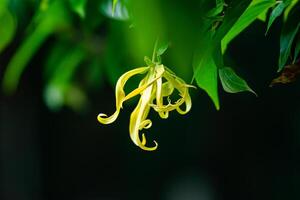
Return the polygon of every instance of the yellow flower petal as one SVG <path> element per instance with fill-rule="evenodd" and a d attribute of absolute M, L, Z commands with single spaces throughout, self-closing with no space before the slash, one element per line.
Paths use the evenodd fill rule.
<path fill-rule="evenodd" d="M 155 146 L 151 147 L 147 147 L 146 144 L 146 138 L 144 134 L 142 134 L 142 141 L 140 138 L 139 131 L 143 129 L 144 128 L 150 128 L 152 124 L 151 120 L 147 119 L 146 119 L 149 111 L 150 109 L 150 104 L 153 99 L 153 95 L 155 91 L 155 87 L 153 83 L 159 79 L 160 79 L 164 72 L 164 69 L 162 65 L 158 66 L 155 66 L 155 69 L 150 69 L 149 73 L 144 85 L 140 86 L 140 88 L 147 86 L 141 93 L 141 97 L 139 101 L 137 106 L 132 113 L 130 119 L 130 124 L 129 128 L 130 136 L 133 142 L 138 146 L 144 150 L 151 151 L 155 150 L 156 149 L 158 145 L 156 141 L 154 141 Z"/>
<path fill-rule="evenodd" d="M 113 115 L 112 114 L 109 118 L 106 114 L 100 113 L 97 118 L 99 122 L 103 123 L 104 124 L 109 124 L 115 121 L 117 118 L 122 107 L 123 102 L 130 98 L 126 98 L 125 94 L 124 89 L 123 89 L 127 81 L 133 76 L 138 74 L 142 74 L 148 71 L 149 69 L 149 67 L 141 67 L 129 71 L 125 73 L 119 78 L 117 82 L 115 91 L 116 101 L 116 110 Z M 131 98 L 132 97 L 135 95 L 131 94 Z"/>
<path fill-rule="evenodd" d="M 119 79 L 116 86 L 116 110 L 114 114 L 109 117 L 105 114 L 101 113 L 98 115 L 98 119 L 101 123 L 108 124 L 116 120 L 122 106 L 123 102 L 137 95 L 141 95 L 138 104 L 131 114 L 129 128 L 130 137 L 133 142 L 143 150 L 152 151 L 158 148 L 158 143 L 154 140 L 154 145 L 151 147 L 148 146 L 145 134 L 139 134 L 144 129 L 149 129 L 152 125 L 152 120 L 147 119 L 150 109 L 154 108 L 158 113 L 161 118 L 168 118 L 170 111 L 176 110 L 181 114 L 186 114 L 191 108 L 192 104 L 188 89 L 193 86 L 186 84 L 183 80 L 176 76 L 174 72 L 162 65 L 156 65 L 152 64 L 147 67 L 143 67 L 132 70 L 122 75 Z M 142 74 L 147 72 L 147 75 L 140 82 L 138 88 L 137 88 L 126 95 L 124 91 L 124 87 L 129 78 L 137 74 Z M 179 99 L 173 103 L 170 98 L 175 89 L 179 92 Z M 164 106 L 164 98 L 167 98 L 168 104 Z M 185 109 L 181 108 L 185 103 Z M 156 100 L 154 105 L 152 102 Z"/>
<path fill-rule="evenodd" d="M 125 98 L 125 100 L 127 100 L 138 94 L 139 94 L 145 90 L 145 89 L 151 85 L 158 79 L 162 76 L 165 70 L 164 69 L 163 65 L 159 65 L 155 67 L 155 71 L 156 75 L 153 79 L 153 77 L 146 77 L 147 80 L 149 79 L 150 80 L 145 82 L 147 83 L 144 83 L 144 81 L 141 81 L 145 84 L 139 84 L 141 85 L 136 89 L 129 93 Z M 149 74 L 150 74 L 155 72 L 149 72 Z M 152 69 L 150 68 L 150 70 L 154 70 Z"/>
<path fill-rule="evenodd" d="M 153 146 L 155 147 L 146 147 L 146 140 L 144 135 L 142 141 L 141 141 L 139 133 L 139 131 L 144 125 L 144 121 L 143 117 L 145 117 L 144 114 L 144 113 L 147 109 L 148 106 L 149 108 L 149 103 L 151 100 L 151 95 L 153 87 L 153 85 L 151 85 L 143 92 L 141 97 L 137 106 L 132 113 L 130 119 L 130 123 L 129 130 L 131 139 L 136 145 L 145 150 L 152 151 L 150 150 L 155 150 L 157 147 L 157 145 Z"/>

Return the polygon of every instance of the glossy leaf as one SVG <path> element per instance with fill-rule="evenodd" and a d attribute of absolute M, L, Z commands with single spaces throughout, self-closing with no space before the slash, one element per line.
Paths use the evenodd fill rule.
<path fill-rule="evenodd" d="M 295 8 L 291 11 L 289 16 L 287 20 L 284 24 L 280 37 L 280 47 L 279 62 L 279 66 L 278 71 L 280 71 L 283 69 L 287 62 L 291 52 L 292 45 L 300 26 L 300 14 L 299 10 L 300 6 L 298 3 L 298 6 L 294 7 Z"/>
<path fill-rule="evenodd" d="M 218 29 L 215 35 L 215 39 L 216 43 L 218 43 L 224 38 L 237 22 L 241 16 L 245 11 L 249 5 L 251 1 L 252 0 L 242 0 L 244 1 L 236 0 L 232 0 L 227 9 L 226 10 L 223 21 L 221 25 Z"/>
<path fill-rule="evenodd" d="M 283 69 L 287 62 L 290 54 L 293 41 L 299 29 L 300 25 L 300 23 L 294 27 L 286 28 L 284 28 L 280 38 L 280 48 L 279 63 L 279 67 L 278 71 L 280 71 Z"/>
<path fill-rule="evenodd" d="M 266 34 L 269 30 L 269 29 L 275 20 L 277 18 L 282 14 L 284 10 L 291 2 L 291 0 L 283 0 L 282 2 L 278 3 L 278 4 L 273 10 L 271 13 L 268 23 Z"/>
<path fill-rule="evenodd" d="M 214 103 L 215 106 L 218 111 L 220 107 L 219 103 L 218 90 L 218 72 L 217 67 L 212 56 L 208 55 L 204 56 L 196 66 L 194 74 L 197 85 L 207 93 Z"/>
<path fill-rule="evenodd" d="M 246 28 L 263 12 L 273 6 L 275 2 L 274 0 L 266 0 L 262 1 L 258 1 L 254 3 L 251 4 L 246 10 L 239 18 L 222 40 L 221 45 L 222 43 L 222 52 L 224 53 L 226 50 L 227 46 L 232 39 L 233 39 Z"/>
<path fill-rule="evenodd" d="M 229 67 L 219 68 L 219 76 L 224 90 L 229 93 L 235 93 L 242 92 L 246 91 L 251 92 L 256 95 L 256 94 L 248 85 L 246 81 L 236 74 L 232 68 Z"/>

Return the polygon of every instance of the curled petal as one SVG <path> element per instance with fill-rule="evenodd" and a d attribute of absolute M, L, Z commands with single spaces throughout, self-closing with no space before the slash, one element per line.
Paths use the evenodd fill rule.
<path fill-rule="evenodd" d="M 156 81 L 161 77 L 164 72 L 164 70 L 163 66 L 156 66 L 155 70 L 157 70 L 157 73 L 154 73 L 154 71 L 150 71 L 148 75 L 149 75 L 145 81 L 144 85 L 140 86 L 141 87 L 139 88 L 144 87 L 146 88 L 142 90 L 141 97 L 139 101 L 137 106 L 132 113 L 130 119 L 130 124 L 129 128 L 130 136 L 133 142 L 143 150 L 152 151 L 156 149 L 158 145 L 156 141 L 154 141 L 154 146 L 152 147 L 147 147 L 146 144 L 146 138 L 144 134 L 142 134 L 142 139 L 141 141 L 139 131 L 143 129 L 144 128 L 150 128 L 152 124 L 151 120 L 146 120 L 150 108 L 150 104 L 153 99 L 153 95 L 155 90 L 155 86 L 152 84 Z"/>
<path fill-rule="evenodd" d="M 152 105 L 155 110 L 160 113 L 164 111 L 165 112 L 169 112 L 176 109 L 180 114 L 186 114 L 190 110 L 192 105 L 191 103 L 191 99 L 189 94 L 188 89 L 190 86 L 186 84 L 183 80 L 178 77 L 171 71 L 167 69 L 165 73 L 164 74 L 164 78 L 166 78 L 170 86 L 171 84 L 173 88 L 172 88 L 169 90 L 173 92 L 174 88 L 179 91 L 179 95 L 181 96 L 173 105 L 169 99 L 168 100 L 169 103 L 166 105 L 156 104 L 158 105 Z M 183 110 L 179 107 L 184 103 L 185 103 L 185 110 Z"/>
<path fill-rule="evenodd" d="M 153 85 L 154 82 L 161 78 L 163 74 L 165 71 L 163 65 L 159 65 L 155 67 L 155 72 L 157 73 L 151 72 L 148 73 L 149 77 L 146 77 L 141 83 L 139 87 L 128 94 L 125 98 L 125 100 L 127 100 L 133 97 L 142 92 L 148 87 L 151 85 Z M 149 69 L 152 70 L 154 69 Z M 146 81 L 147 80 L 149 81 Z"/>
<path fill-rule="evenodd" d="M 192 106 L 192 102 L 189 94 L 187 93 L 185 97 L 184 96 L 184 100 L 186 107 L 185 105 L 185 110 L 183 110 L 179 107 L 181 106 L 179 106 L 176 108 L 177 112 L 183 115 L 190 111 L 190 110 Z"/>
<path fill-rule="evenodd" d="M 163 104 L 163 97 L 168 97 L 169 99 L 169 95 L 170 95 L 173 93 L 174 89 L 173 85 L 168 82 L 162 83 L 162 78 L 159 78 L 156 82 L 157 89 L 156 90 L 156 105 L 151 104 L 152 107 L 158 112 L 160 117 L 164 119 L 168 118 L 170 110 L 166 109 L 160 109 L 165 107 Z M 170 101 L 169 102 L 170 104 Z"/>
<path fill-rule="evenodd" d="M 160 117 L 163 119 L 167 119 L 169 115 L 169 112 L 167 111 L 156 111 L 158 112 Z"/>
<path fill-rule="evenodd" d="M 172 94 L 174 90 L 174 86 L 171 84 L 169 83 L 171 82 L 165 82 L 164 84 L 163 82 L 162 89 L 162 95 L 163 97 L 167 97 L 171 95 Z"/>
<path fill-rule="evenodd" d="M 113 115 L 112 114 L 109 118 L 106 114 L 100 113 L 97 118 L 99 122 L 103 123 L 104 124 L 109 124 L 115 121 L 117 118 L 122 107 L 123 102 L 128 99 L 125 95 L 124 87 L 127 81 L 133 76 L 138 74 L 142 74 L 148 71 L 149 69 L 149 67 L 141 67 L 129 71 L 125 73 L 119 78 L 117 82 L 115 91 L 116 101 L 116 110 Z M 133 96 L 137 95 L 138 94 L 132 95 L 134 94 L 130 95 Z"/>
<path fill-rule="evenodd" d="M 147 147 L 146 144 L 146 139 L 143 133 L 142 136 L 142 141 L 140 138 L 139 131 L 146 125 L 144 119 L 143 121 L 144 116 L 144 112 L 148 109 L 146 108 L 149 107 L 149 103 L 151 99 L 151 94 L 153 86 L 151 85 L 144 91 L 141 97 L 137 106 L 132 113 L 130 119 L 130 124 L 129 129 L 131 140 L 138 146 L 144 150 L 151 151 L 156 149 L 157 148 L 157 144 L 155 141 L 155 146 L 151 147 Z"/>
<path fill-rule="evenodd" d="M 143 121 L 142 121 L 139 127 L 139 130 L 146 129 L 147 129 L 151 128 L 152 124 L 152 121 L 148 119 Z"/>

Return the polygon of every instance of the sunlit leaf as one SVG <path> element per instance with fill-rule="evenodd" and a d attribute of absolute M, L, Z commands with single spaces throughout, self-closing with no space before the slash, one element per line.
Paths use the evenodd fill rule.
<path fill-rule="evenodd" d="M 218 29 L 216 33 L 215 40 L 218 42 L 220 42 L 233 27 L 236 24 L 240 17 L 245 11 L 249 5 L 251 1 L 252 0 L 242 0 L 244 1 L 236 0 L 232 0 L 228 6 L 228 8 L 226 9 L 223 21 L 221 25 Z"/>
<path fill-rule="evenodd" d="M 86 17 L 85 16 L 85 8 L 87 1 L 88 0 L 69 0 L 69 1 L 74 12 L 75 12 L 82 18 Z"/>
<path fill-rule="evenodd" d="M 232 68 L 228 67 L 224 67 L 219 69 L 219 76 L 224 90 L 229 93 L 235 93 L 242 92 L 246 91 L 254 93 L 256 96 L 256 93 L 248 86 L 247 82 L 236 74 Z"/>
<path fill-rule="evenodd" d="M 273 6 L 275 2 L 274 0 L 265 0 L 263 1 L 258 1 L 254 3 L 251 4 L 246 10 L 239 18 L 237 22 L 232 26 L 230 30 L 222 40 L 222 52 L 224 53 L 230 41 L 233 39 L 246 28 L 263 12 Z"/>
<path fill-rule="evenodd" d="M 114 15 L 115 11 L 118 1 L 119 0 L 113 0 L 112 11 L 112 15 Z"/>
<path fill-rule="evenodd" d="M 219 103 L 218 90 L 218 72 L 217 67 L 214 61 L 212 56 L 206 55 L 208 56 L 203 56 L 199 63 L 195 66 L 195 70 L 194 75 L 197 85 L 207 93 L 214 103 L 215 106 L 218 111 L 220 107 Z"/>

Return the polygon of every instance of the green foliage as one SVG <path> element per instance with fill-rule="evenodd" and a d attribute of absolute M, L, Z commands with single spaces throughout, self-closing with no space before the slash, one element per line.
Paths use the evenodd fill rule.
<path fill-rule="evenodd" d="M 232 68 L 229 67 L 219 68 L 219 76 L 224 90 L 229 93 L 235 93 L 247 91 L 251 92 L 256 95 L 256 93 L 248 86 L 247 82 L 236 74 Z"/>
<path fill-rule="evenodd" d="M 233 93 L 245 91 L 254 92 L 243 79 L 224 63 L 224 57 L 229 56 L 226 50 L 232 41 L 258 18 L 261 19 L 267 16 L 266 30 L 272 35 L 271 25 L 280 21 L 283 25 L 280 37 L 279 70 L 283 69 L 289 63 L 295 63 L 299 56 L 300 49 L 299 30 L 300 23 L 299 0 L 285 0 L 281 1 L 269 0 L 207 0 L 177 1 L 167 0 L 163 1 L 155 0 L 150 1 L 130 0 L 66 0 L 8 1 L 2 0 L 0 4 L 0 21 L 3 27 L 0 31 L 0 53 L 4 53 L 9 45 L 14 42 L 3 76 L 2 88 L 8 94 L 13 94 L 16 90 L 27 66 L 36 65 L 43 67 L 45 82 L 44 99 L 50 109 L 58 110 L 65 105 L 79 111 L 87 101 L 88 90 L 98 89 L 105 80 L 114 85 L 121 74 L 131 69 L 127 66 L 136 66 L 143 65 L 144 56 L 151 57 L 155 41 L 158 40 L 152 59 L 156 62 L 166 61 L 169 66 L 175 66 L 173 70 L 184 79 L 195 79 L 195 83 L 211 98 L 216 108 L 220 108 L 218 92 L 219 78 L 225 92 Z M 37 63 L 31 63 L 36 56 L 41 57 Z M 76 96 L 76 102 L 72 96 Z"/>
<path fill-rule="evenodd" d="M 266 31 L 267 33 L 269 29 L 277 17 L 278 18 L 281 14 L 282 16 L 282 14 L 284 10 L 291 2 L 291 0 L 283 0 L 283 1 L 278 3 L 278 4 L 273 10 L 271 13 L 268 23 L 267 27 L 267 31 Z"/>
<path fill-rule="evenodd" d="M 252 3 L 251 4 L 239 18 L 236 23 L 232 26 L 230 30 L 222 40 L 222 52 L 224 53 L 230 41 L 233 39 L 248 26 L 262 13 L 266 10 L 268 9 L 275 4 L 275 1 L 273 0 L 262 0 L 260 1 L 256 1 Z"/>
<path fill-rule="evenodd" d="M 46 11 L 39 12 L 36 18 L 34 18 L 32 23 L 36 24 L 33 31 L 24 39 L 24 41 L 16 51 L 14 55 L 11 59 L 7 67 L 7 69 L 4 75 L 3 84 L 3 88 L 6 93 L 12 93 L 16 90 L 20 77 L 28 63 L 32 57 L 45 41 L 49 35 L 55 31 L 57 27 L 63 26 L 66 22 L 67 18 L 64 11 L 63 4 L 59 1 L 54 2 Z"/>
<path fill-rule="evenodd" d="M 295 63 L 299 55 L 300 51 L 300 40 L 298 37 L 298 39 L 295 46 L 294 54 L 293 63 Z"/>
<path fill-rule="evenodd" d="M 0 52 L 11 42 L 14 36 L 16 28 L 16 25 L 14 17 L 8 9 L 4 6 L 2 7 L 0 7 L 0 23 L 3 28 L 0 29 Z"/>
<path fill-rule="evenodd" d="M 294 40 L 299 30 L 300 24 L 300 11 L 299 13 L 300 4 L 297 4 L 290 12 L 287 19 L 284 24 L 282 30 L 280 38 L 280 49 L 279 62 L 279 66 L 278 71 L 281 71 L 284 67 L 288 61 L 290 55 Z M 294 51 L 297 52 L 297 51 L 298 50 Z M 293 59 L 296 60 L 296 58 Z"/>
<path fill-rule="evenodd" d="M 85 7 L 87 3 L 87 0 L 69 0 L 73 11 L 77 13 L 81 18 L 84 18 L 85 16 Z"/>
<path fill-rule="evenodd" d="M 215 106 L 218 111 L 220 107 L 219 103 L 218 90 L 218 80 L 217 78 L 218 74 L 218 70 L 215 62 L 212 56 L 203 56 L 205 57 L 199 61 L 201 62 L 197 64 L 197 68 L 195 71 L 195 78 L 198 85 L 202 89 L 207 92 L 207 93 L 213 101 Z"/>

